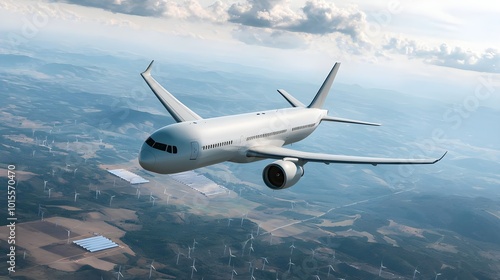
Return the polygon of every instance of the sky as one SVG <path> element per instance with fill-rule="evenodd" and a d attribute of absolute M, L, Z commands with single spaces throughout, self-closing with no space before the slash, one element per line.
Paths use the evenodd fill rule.
<path fill-rule="evenodd" d="M 309 0 L 304 1 L 268 0 L 217 1 L 213 0 L 59 0 L 48 1 L 7 0 L 0 3 L 1 30 L 6 33 L 3 44 L 14 48 L 0 47 L 1 52 L 10 51 L 19 45 L 35 42 L 41 38 L 64 43 L 70 48 L 75 46 L 132 53 L 165 61 L 181 57 L 189 60 L 229 62 L 281 71 L 294 77 L 319 77 L 315 84 L 322 79 L 335 61 L 343 62 L 340 81 L 365 86 L 400 90 L 434 96 L 452 97 L 459 101 L 476 92 L 486 79 L 491 93 L 500 87 L 500 38 L 495 31 L 499 28 L 500 6 L 484 0 L 455 2 L 451 1 L 362 0 L 339 1 Z"/>

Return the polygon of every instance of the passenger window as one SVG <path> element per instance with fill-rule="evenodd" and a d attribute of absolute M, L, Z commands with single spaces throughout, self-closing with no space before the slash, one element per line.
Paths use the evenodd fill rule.
<path fill-rule="evenodd" d="M 177 152 L 177 147 L 175 146 L 173 146 L 173 153 L 176 154 Z"/>
<path fill-rule="evenodd" d="M 172 146 L 168 145 L 167 148 L 167 150 L 165 150 L 169 153 L 172 153 Z"/>

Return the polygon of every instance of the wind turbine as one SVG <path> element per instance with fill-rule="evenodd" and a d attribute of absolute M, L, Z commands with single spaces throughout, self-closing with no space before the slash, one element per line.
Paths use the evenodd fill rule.
<path fill-rule="evenodd" d="M 152 272 L 153 268 L 156 272 L 156 269 L 153 265 L 154 261 L 153 259 L 150 265 L 149 274 L 149 280 L 151 278 L 152 274 Z"/>
<path fill-rule="evenodd" d="M 140 189 L 137 189 L 137 193 L 136 191 L 137 195 L 137 199 L 141 198 L 140 197 L 140 193 L 141 195 Z"/>
<path fill-rule="evenodd" d="M 321 280 L 319 276 L 320 275 L 312 275 L 316 278 L 314 279 Z"/>
<path fill-rule="evenodd" d="M 288 273 L 290 273 L 291 266 L 296 264 L 292 263 L 291 258 L 289 260 L 288 266 L 289 264 Z"/>
<path fill-rule="evenodd" d="M 265 264 L 268 263 L 269 263 L 267 259 L 267 257 L 261 257 L 262 261 L 263 259 L 262 264 L 262 270 L 266 269 L 265 268 Z"/>
<path fill-rule="evenodd" d="M 251 272 L 251 276 L 250 280 L 254 280 L 257 279 L 253 276 L 254 272 L 254 269 L 252 268 Z"/>
<path fill-rule="evenodd" d="M 176 265 L 178 265 L 180 254 L 181 254 L 180 249 L 178 249 L 177 254 Z"/>
<path fill-rule="evenodd" d="M 241 223 L 240 225 L 242 228 L 244 220 L 246 216 L 246 214 L 244 214 L 241 219 Z"/>
<path fill-rule="evenodd" d="M 169 204 L 169 200 L 171 196 L 171 194 L 167 194 L 167 206 Z"/>
<path fill-rule="evenodd" d="M 48 198 L 52 197 L 51 196 L 51 190 L 54 188 L 49 188 L 48 191 Z"/>
<path fill-rule="evenodd" d="M 41 215 L 41 221 L 44 221 L 44 213 L 42 210 Z"/>
<path fill-rule="evenodd" d="M 269 244 L 272 245 L 273 235 L 271 231 L 270 233 L 270 240 Z"/>
<path fill-rule="evenodd" d="M 416 276 L 417 272 L 418 273 L 420 274 L 420 273 L 417 269 L 417 267 L 416 267 L 413 274 L 413 278 L 412 279 L 414 280 Z"/>
<path fill-rule="evenodd" d="M 154 196 L 150 198 L 152 198 L 152 206 L 154 206 L 156 198 Z"/>
<path fill-rule="evenodd" d="M 328 272 L 327 277 L 329 277 L 330 273 L 330 271 L 336 272 L 332 265 L 329 265 L 328 268 Z"/>
<path fill-rule="evenodd" d="M 234 219 L 228 218 L 228 219 L 228 227 L 230 226 L 230 222 Z"/>
<path fill-rule="evenodd" d="M 48 181 L 44 180 L 44 190 L 45 192 L 46 188 Z"/>
<path fill-rule="evenodd" d="M 223 242 L 224 248 L 223 256 L 225 256 L 227 248 L 227 245 L 224 243 Z"/>
<path fill-rule="evenodd" d="M 247 261 L 247 262 L 249 265 L 249 272 L 252 270 L 253 266 L 253 261 Z"/>
<path fill-rule="evenodd" d="M 109 206 L 111 206 L 112 201 L 115 196 L 116 195 L 112 195 L 110 198 Z"/>
<path fill-rule="evenodd" d="M 79 168 L 75 168 L 73 172 L 74 174 L 74 176 L 76 176 L 76 172 L 78 169 Z"/>
<path fill-rule="evenodd" d="M 191 259 L 191 256 L 190 256 L 192 248 L 189 246 L 188 247 L 188 258 Z"/>
<path fill-rule="evenodd" d="M 98 188 L 97 186 L 96 188 L 96 192 L 95 190 L 96 196 L 95 198 L 98 199 L 98 195 L 102 194 L 101 193 L 101 192 Z"/>
<path fill-rule="evenodd" d="M 122 273 L 121 272 L 121 266 L 119 266 L 119 270 L 116 272 L 114 273 L 117 275 L 117 279 L 119 280 L 120 278 L 121 277 L 119 276 L 124 277 Z"/>
<path fill-rule="evenodd" d="M 233 268 L 231 274 L 231 280 L 233 280 L 234 276 L 234 275 L 238 275 L 238 274 L 235 270 L 233 265 Z"/>
<path fill-rule="evenodd" d="M 193 276 L 194 271 L 198 271 L 197 270 L 195 266 L 195 259 L 193 259 L 193 263 L 191 267 L 192 268 L 191 277 L 192 280 Z"/>
<path fill-rule="evenodd" d="M 70 239 L 70 235 L 71 231 L 69 229 L 67 230 L 66 230 L 68 234 L 67 233 L 68 239 L 67 240 L 67 244 L 69 244 Z"/>
<path fill-rule="evenodd" d="M 233 257 L 237 257 L 236 256 L 232 254 L 231 248 L 229 246 L 229 257 L 228 266 L 230 266 L 231 260 Z"/>
<path fill-rule="evenodd" d="M 80 195 L 80 193 L 77 193 L 75 189 L 74 202 L 78 201 L 77 200 L 78 195 Z"/>
<path fill-rule="evenodd" d="M 291 248 L 290 256 L 291 254 L 292 256 L 293 251 L 294 247 L 295 249 L 294 242 L 292 242 L 292 246 L 291 244 L 289 248 Z"/>
<path fill-rule="evenodd" d="M 193 244 L 192 251 L 194 252 L 196 244 L 197 244 L 199 243 L 195 241 L 197 240 L 193 239 Z"/>
<path fill-rule="evenodd" d="M 386 268 L 383 264 L 383 261 L 381 261 L 379 272 L 378 276 L 380 277 L 382 272 L 382 270 Z"/>
<path fill-rule="evenodd" d="M 32 155 L 32 157 L 34 157 L 36 152 L 36 150 L 33 150 Z"/>
<path fill-rule="evenodd" d="M 436 273 L 435 278 L 435 280 L 439 279 L 438 278 L 438 276 L 443 275 L 440 273 Z"/>
<path fill-rule="evenodd" d="M 258 224 L 257 233 L 256 231 L 256 236 L 259 236 L 260 224 Z"/>
<path fill-rule="evenodd" d="M 249 248 L 249 257 L 252 251 L 253 252 L 254 252 L 253 243 L 252 241 L 251 244 Z"/>

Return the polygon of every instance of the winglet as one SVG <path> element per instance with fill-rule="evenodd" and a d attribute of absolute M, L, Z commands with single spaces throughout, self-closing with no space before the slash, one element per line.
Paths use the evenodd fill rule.
<path fill-rule="evenodd" d="M 449 151 L 445 151 L 445 152 L 440 158 L 435 160 L 434 163 L 435 163 L 443 159 L 447 153 Z"/>
<path fill-rule="evenodd" d="M 153 63 L 154 63 L 154 60 L 152 60 L 149 65 L 144 72 L 141 73 L 141 75 L 150 75 Z"/>
<path fill-rule="evenodd" d="M 336 62 L 329 74 L 318 91 L 315 97 L 311 103 L 308 107 L 309 108 L 322 108 L 326 98 L 330 90 L 336 75 L 338 71 L 340 66 L 340 62 Z"/>

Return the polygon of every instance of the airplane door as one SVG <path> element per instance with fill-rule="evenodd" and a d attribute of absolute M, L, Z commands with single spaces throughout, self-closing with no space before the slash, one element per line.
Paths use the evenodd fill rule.
<path fill-rule="evenodd" d="M 191 153 L 190 160 L 196 160 L 198 156 L 199 147 L 198 142 L 194 141 L 192 142 L 191 143 Z"/>

